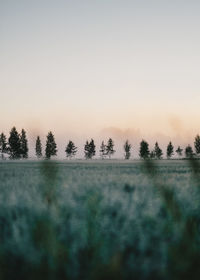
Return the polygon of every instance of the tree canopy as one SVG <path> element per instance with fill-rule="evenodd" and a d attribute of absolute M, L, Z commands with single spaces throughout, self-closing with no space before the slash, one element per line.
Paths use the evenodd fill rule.
<path fill-rule="evenodd" d="M 51 131 L 50 131 L 47 136 L 46 145 L 45 154 L 47 159 L 49 159 L 53 156 L 56 156 L 57 154 L 57 144 L 56 144 L 54 136 Z"/>
<path fill-rule="evenodd" d="M 140 144 L 140 148 L 139 153 L 140 158 L 146 159 L 148 158 L 150 153 L 149 148 L 149 144 L 144 140 L 142 140 Z"/>

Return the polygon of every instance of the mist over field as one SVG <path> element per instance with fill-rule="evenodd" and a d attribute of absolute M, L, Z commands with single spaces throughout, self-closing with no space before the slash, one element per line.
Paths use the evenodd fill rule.
<path fill-rule="evenodd" d="M 171 140 L 176 149 L 180 144 L 181 147 L 185 147 L 189 144 L 193 145 L 194 137 L 198 132 L 195 130 L 189 133 L 185 132 L 183 128 L 180 129 L 180 133 L 175 134 L 175 133 L 171 136 L 166 134 L 158 133 L 154 133 L 156 134 L 142 132 L 140 129 L 120 129 L 116 127 L 108 127 L 98 131 L 94 130 L 90 132 L 79 133 L 78 131 L 75 132 L 64 130 L 62 132 L 60 128 L 55 128 L 53 131 L 58 148 L 57 159 L 63 159 L 66 157 L 65 150 L 67 144 L 69 140 L 73 140 L 78 148 L 76 158 L 84 158 L 84 147 L 86 140 L 90 140 L 92 137 L 95 141 L 96 147 L 96 157 L 100 158 L 99 151 L 102 140 L 103 141 L 107 142 L 110 137 L 112 138 L 115 144 L 115 151 L 114 157 L 121 159 L 124 157 L 123 145 L 128 138 L 132 146 L 132 158 L 139 158 L 139 149 L 140 143 L 142 139 L 146 139 L 150 145 L 150 149 L 153 149 L 156 141 L 159 143 L 165 154 L 166 150 L 166 147 Z M 29 146 L 29 155 L 31 158 L 35 157 L 35 142 L 38 134 L 41 138 L 43 149 L 45 149 L 46 141 L 46 137 L 49 130 L 33 130 L 27 129 L 27 135 Z M 11 126 L 3 131 L 8 135 L 13 125 L 12 123 Z M 18 130 L 22 129 L 20 126 Z M 174 126 L 177 124 L 173 124 Z"/>

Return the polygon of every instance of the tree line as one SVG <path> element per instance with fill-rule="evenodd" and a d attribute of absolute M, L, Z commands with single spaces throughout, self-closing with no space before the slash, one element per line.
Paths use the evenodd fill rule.
<path fill-rule="evenodd" d="M 8 139 L 8 141 L 6 135 L 2 132 L 0 136 L 0 150 L 1 158 L 4 159 L 6 154 L 9 155 L 10 159 L 28 159 L 28 142 L 25 130 L 23 128 L 19 134 L 16 128 L 17 127 L 13 127 L 10 132 Z M 168 144 L 166 150 L 166 156 L 168 160 L 176 153 L 179 158 L 183 157 L 185 155 L 186 158 L 193 158 L 200 155 L 200 137 L 198 134 L 194 140 L 194 152 L 191 145 L 187 145 L 184 150 L 179 146 L 175 150 L 171 140 Z M 47 159 L 57 155 L 57 145 L 53 134 L 50 130 L 46 138 L 46 144 L 44 153 L 43 155 L 41 139 L 38 135 L 35 142 L 35 154 L 38 159 L 45 157 Z M 154 149 L 150 151 L 148 141 L 142 140 L 140 144 L 139 153 L 140 158 L 145 159 L 163 159 L 163 152 L 159 145 L 157 141 L 155 144 Z M 114 149 L 114 142 L 112 138 L 109 138 L 106 144 L 103 140 L 100 146 L 99 154 L 102 159 L 108 158 L 110 159 L 116 151 Z M 84 146 L 84 154 L 86 159 L 92 159 L 96 154 L 96 147 L 95 143 L 93 139 L 89 141 L 87 140 Z M 65 152 L 67 158 L 71 159 L 76 156 L 78 149 L 75 145 L 73 141 L 69 140 L 66 146 Z M 132 146 L 128 140 L 126 140 L 123 146 L 124 154 L 124 159 L 130 159 L 132 150 Z"/>

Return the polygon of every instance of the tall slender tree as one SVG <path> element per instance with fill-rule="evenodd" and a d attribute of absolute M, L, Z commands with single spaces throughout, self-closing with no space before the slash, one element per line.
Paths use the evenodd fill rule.
<path fill-rule="evenodd" d="M 85 158 L 88 159 L 90 158 L 90 148 L 88 140 L 87 139 L 85 146 L 84 144 L 84 148 Z"/>
<path fill-rule="evenodd" d="M 28 158 L 28 143 L 25 130 L 23 129 L 22 129 L 20 137 L 20 156 L 24 159 Z"/>
<path fill-rule="evenodd" d="M 85 145 L 84 148 L 85 158 L 88 159 L 92 159 L 93 155 L 94 157 L 96 153 L 96 147 L 94 143 L 94 141 L 92 138 L 90 142 L 87 141 L 89 140 L 87 140 Z"/>
<path fill-rule="evenodd" d="M 70 159 L 75 156 L 77 152 L 77 148 L 74 143 L 70 140 L 67 145 L 66 150 L 65 150 L 67 158 L 71 158 Z"/>
<path fill-rule="evenodd" d="M 179 146 L 178 147 L 176 151 L 177 154 L 180 158 L 182 155 L 183 149 Z"/>
<path fill-rule="evenodd" d="M 150 159 L 155 159 L 155 153 L 154 148 L 150 153 L 149 155 Z"/>
<path fill-rule="evenodd" d="M 45 154 L 47 159 L 50 159 L 52 155 L 53 156 L 56 156 L 57 154 L 57 147 L 54 136 L 51 131 L 50 131 L 47 136 L 46 145 Z"/>
<path fill-rule="evenodd" d="M 125 159 L 129 160 L 128 159 L 130 158 L 131 154 L 130 150 L 131 152 L 131 147 L 132 147 L 128 140 L 127 139 L 124 145 Z"/>
<path fill-rule="evenodd" d="M 167 147 L 167 151 L 166 155 L 167 153 L 167 157 L 169 160 L 172 156 L 174 152 L 174 148 L 171 142 L 172 141 L 170 141 Z"/>
<path fill-rule="evenodd" d="M 194 145 L 196 154 L 199 155 L 200 155 L 200 137 L 198 134 L 195 138 Z"/>
<path fill-rule="evenodd" d="M 95 157 L 96 151 L 96 147 L 94 143 L 94 141 L 92 138 L 89 144 L 90 153 L 90 157 L 91 159 L 94 155 Z"/>
<path fill-rule="evenodd" d="M 186 158 L 193 158 L 194 154 L 192 147 L 189 145 L 185 148 L 185 154 Z"/>
<path fill-rule="evenodd" d="M 13 127 L 10 132 L 10 136 L 8 140 L 9 146 L 9 150 L 10 158 L 13 159 L 19 159 L 21 154 L 21 149 L 20 136 L 16 129 L 16 127 Z"/>
<path fill-rule="evenodd" d="M 4 133 L 1 133 L 0 138 L 0 148 L 1 158 L 4 159 L 4 156 L 8 151 L 7 143 L 8 145 L 7 141 L 6 136 Z"/>
<path fill-rule="evenodd" d="M 144 140 L 142 140 L 140 144 L 140 148 L 139 153 L 140 158 L 146 159 L 148 158 L 150 153 L 149 150 L 149 144 Z"/>
<path fill-rule="evenodd" d="M 102 141 L 100 148 L 100 152 L 99 150 L 100 154 L 100 156 L 103 160 L 105 158 L 106 154 L 106 144 L 105 146 L 104 141 Z"/>
<path fill-rule="evenodd" d="M 112 138 L 109 138 L 108 142 L 106 146 L 106 154 L 107 154 L 109 158 L 109 160 L 114 153 L 115 153 L 114 146 L 114 140 L 113 142 Z"/>
<path fill-rule="evenodd" d="M 157 142 L 155 144 L 154 150 L 155 154 L 155 158 L 160 159 L 162 158 L 163 153 Z"/>
<path fill-rule="evenodd" d="M 37 136 L 36 140 L 35 151 L 37 158 L 41 158 L 42 156 L 42 146 L 41 141 L 39 136 Z"/>

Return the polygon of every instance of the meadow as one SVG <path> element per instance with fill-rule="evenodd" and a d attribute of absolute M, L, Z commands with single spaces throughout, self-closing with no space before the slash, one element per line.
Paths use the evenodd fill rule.
<path fill-rule="evenodd" d="M 31 161 L 10 161 L 6 160 L 0 162 L 0 279 L 149 279 L 200 279 L 200 166 L 198 160 L 117 161 L 113 160 Z"/>

